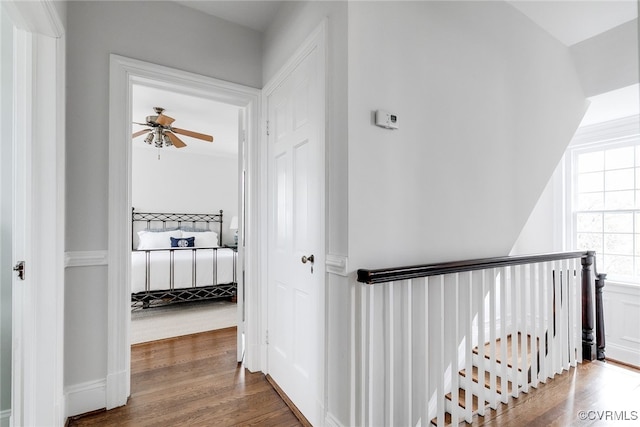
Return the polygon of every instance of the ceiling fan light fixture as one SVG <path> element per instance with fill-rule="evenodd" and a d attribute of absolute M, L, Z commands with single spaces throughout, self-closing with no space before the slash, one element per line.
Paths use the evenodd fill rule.
<path fill-rule="evenodd" d="M 163 144 L 163 135 L 162 130 L 158 128 L 159 129 L 156 129 L 154 141 L 156 147 L 158 148 L 162 148 Z"/>
<path fill-rule="evenodd" d="M 144 142 L 150 145 L 153 141 L 154 135 L 153 133 L 149 133 L 144 140 Z"/>
<path fill-rule="evenodd" d="M 166 133 L 163 133 L 164 143 L 165 147 L 168 147 L 173 145 L 169 137 Z"/>

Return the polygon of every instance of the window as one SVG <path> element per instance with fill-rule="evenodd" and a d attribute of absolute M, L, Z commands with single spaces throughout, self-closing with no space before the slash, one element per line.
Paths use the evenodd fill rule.
<path fill-rule="evenodd" d="M 595 250 L 598 270 L 606 273 L 610 279 L 640 283 L 640 137 L 637 130 L 638 117 L 612 122 L 581 130 L 570 147 L 570 167 L 571 197 L 569 203 L 571 207 L 570 243 L 576 250 Z"/>

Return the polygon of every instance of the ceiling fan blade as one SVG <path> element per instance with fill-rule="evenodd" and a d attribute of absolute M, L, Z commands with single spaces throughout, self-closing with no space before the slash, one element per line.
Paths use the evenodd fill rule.
<path fill-rule="evenodd" d="M 156 123 L 157 123 L 162 126 L 168 126 L 176 120 L 168 116 L 161 114 L 159 114 L 156 119 Z"/>
<path fill-rule="evenodd" d="M 148 123 L 132 122 L 134 124 L 138 125 L 149 126 L 149 124 Z"/>
<path fill-rule="evenodd" d="M 186 147 L 186 144 L 182 141 L 174 134 L 170 132 L 165 132 L 165 133 L 169 138 L 174 146 L 177 148 L 181 148 Z"/>
<path fill-rule="evenodd" d="M 172 128 L 172 131 L 179 134 L 199 139 L 204 140 L 209 142 L 213 142 L 213 137 L 209 135 L 204 134 L 191 131 L 182 129 L 174 128 Z"/>
<path fill-rule="evenodd" d="M 132 139 L 133 139 L 137 137 L 142 135 L 151 131 L 151 129 L 145 129 L 138 131 L 134 133 L 133 132 Z"/>

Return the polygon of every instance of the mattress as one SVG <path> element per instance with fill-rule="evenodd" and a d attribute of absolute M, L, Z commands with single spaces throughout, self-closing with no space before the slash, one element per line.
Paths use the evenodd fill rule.
<path fill-rule="evenodd" d="M 132 251 L 131 286 L 131 293 L 147 291 L 189 288 L 193 288 L 193 273 L 195 264 L 195 286 L 199 287 L 230 283 L 234 283 L 234 263 L 235 253 L 232 249 L 226 248 L 209 249 L 201 248 L 194 250 L 191 248 L 167 250 Z M 146 265 L 147 253 L 149 257 L 149 289 L 146 288 Z M 173 253 L 173 286 L 171 286 L 171 270 L 170 265 L 171 253 Z"/>

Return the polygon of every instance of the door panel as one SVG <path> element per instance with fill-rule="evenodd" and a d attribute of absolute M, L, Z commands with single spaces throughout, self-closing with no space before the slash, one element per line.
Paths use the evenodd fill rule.
<path fill-rule="evenodd" d="M 324 258 L 324 142 L 322 128 L 324 124 L 324 106 L 320 53 L 318 48 L 311 50 L 267 97 L 267 112 L 270 125 L 268 140 L 269 238 L 268 333 L 268 373 L 312 424 L 319 423 L 322 403 L 322 378 L 323 330 Z M 315 262 L 301 260 L 312 255 Z"/>

